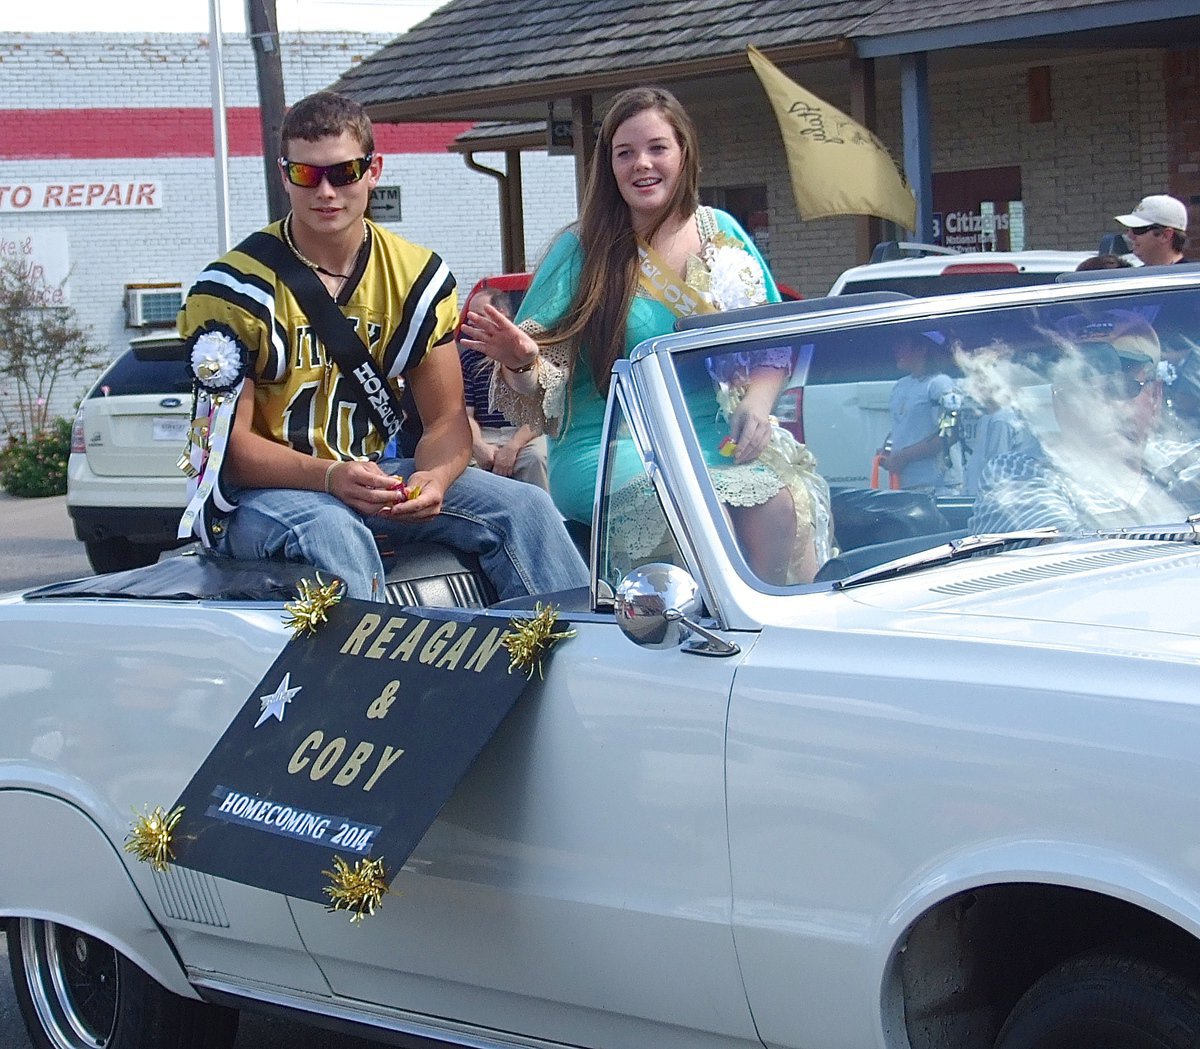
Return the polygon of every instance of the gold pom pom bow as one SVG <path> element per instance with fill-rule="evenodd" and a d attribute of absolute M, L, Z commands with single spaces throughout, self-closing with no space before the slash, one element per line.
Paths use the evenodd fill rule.
<path fill-rule="evenodd" d="M 573 630 L 555 632 L 554 627 L 558 618 L 557 610 L 551 605 L 544 606 L 539 602 L 535 607 L 535 617 L 528 619 L 513 618 L 509 624 L 511 632 L 502 640 L 510 655 L 509 673 L 516 667 L 520 667 L 531 680 L 535 669 L 542 678 L 542 657 L 559 640 L 574 637 L 577 633 Z"/>
<path fill-rule="evenodd" d="M 135 813 L 135 819 L 126 837 L 124 850 L 134 855 L 139 861 L 148 862 L 156 872 L 163 873 L 174 856 L 171 846 L 174 832 L 184 811 L 183 807 L 177 807 L 168 813 L 159 805 L 151 812 Z"/>
<path fill-rule="evenodd" d="M 343 909 L 351 912 L 350 921 L 354 925 L 373 913 L 382 905 L 382 898 L 390 892 L 386 879 L 386 872 L 383 859 L 360 859 L 351 867 L 336 854 L 333 859 L 334 871 L 325 870 L 321 871 L 332 880 L 322 891 L 332 899 L 326 910 L 332 913 Z"/>
<path fill-rule="evenodd" d="M 329 609 L 341 600 L 344 594 L 344 585 L 338 578 L 324 584 L 318 572 L 315 583 L 304 578 L 299 584 L 299 597 L 294 601 L 284 604 L 284 611 L 289 614 L 284 618 L 284 625 L 293 629 L 293 636 L 298 636 L 303 633 L 313 635 L 321 624 L 327 621 Z"/>

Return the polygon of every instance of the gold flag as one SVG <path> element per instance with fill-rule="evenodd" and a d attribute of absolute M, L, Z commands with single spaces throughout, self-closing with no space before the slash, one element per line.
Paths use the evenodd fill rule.
<path fill-rule="evenodd" d="M 749 59 L 770 100 L 781 129 L 798 210 L 805 220 L 838 215 L 872 215 L 893 221 L 906 230 L 916 229 L 916 201 L 911 189 L 888 150 L 876 135 L 788 78 L 755 47 L 748 46 Z"/>

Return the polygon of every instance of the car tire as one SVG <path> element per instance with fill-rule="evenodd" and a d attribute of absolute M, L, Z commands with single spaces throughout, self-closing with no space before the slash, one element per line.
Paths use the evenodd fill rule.
<path fill-rule="evenodd" d="M 230 1049 L 237 1034 L 238 1011 L 187 999 L 164 989 L 133 963 L 99 939 L 57 923 L 38 919 L 21 918 L 8 921 L 8 949 L 16 999 L 33 1045 L 40 1049 Z"/>
<path fill-rule="evenodd" d="M 122 537 L 115 537 L 101 540 L 90 540 L 85 542 L 85 548 L 90 565 L 96 573 L 103 574 L 128 570 L 153 564 L 158 560 L 163 548 L 154 544 L 136 543 Z"/>
<path fill-rule="evenodd" d="M 1070 959 L 1040 978 L 1018 1002 L 1004 1024 L 995 1043 L 995 1049 L 1180 1049 L 1200 1045 L 1200 991 L 1195 983 L 1155 963 L 1135 957 L 1099 951 Z"/>

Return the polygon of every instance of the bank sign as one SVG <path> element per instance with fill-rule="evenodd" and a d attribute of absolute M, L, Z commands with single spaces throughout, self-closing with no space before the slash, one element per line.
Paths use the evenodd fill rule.
<path fill-rule="evenodd" d="M 0 183 L 0 213 L 103 211 L 161 209 L 163 202 L 163 183 L 160 179 L 128 178 L 101 178 L 91 179 L 63 180 L 52 182 Z"/>
<path fill-rule="evenodd" d="M 935 173 L 933 179 L 933 238 L 935 243 L 963 251 L 1002 251 L 1023 249 L 1026 238 L 1020 167 L 1010 166 Z"/>

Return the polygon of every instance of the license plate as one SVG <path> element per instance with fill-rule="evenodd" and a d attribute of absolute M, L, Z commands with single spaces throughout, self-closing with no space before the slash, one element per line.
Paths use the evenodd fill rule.
<path fill-rule="evenodd" d="M 158 441 L 172 441 L 182 443 L 186 438 L 188 430 L 188 419 L 178 417 L 161 417 L 153 419 L 153 440 Z"/>

